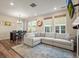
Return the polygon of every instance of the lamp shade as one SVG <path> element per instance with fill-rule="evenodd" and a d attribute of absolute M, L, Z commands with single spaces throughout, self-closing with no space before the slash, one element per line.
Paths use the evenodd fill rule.
<path fill-rule="evenodd" d="M 79 29 L 79 17 L 78 16 L 72 24 L 73 26 L 73 29 Z"/>

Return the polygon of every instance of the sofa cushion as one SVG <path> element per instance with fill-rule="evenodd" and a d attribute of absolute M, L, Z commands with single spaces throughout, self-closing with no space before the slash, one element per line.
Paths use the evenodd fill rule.
<path fill-rule="evenodd" d="M 40 37 L 45 37 L 45 33 L 40 33 Z"/>
<path fill-rule="evenodd" d="M 56 42 L 62 44 L 67 45 L 71 45 L 72 42 L 67 40 L 61 39 L 55 39 Z"/>
<path fill-rule="evenodd" d="M 43 39 L 46 40 L 52 40 L 56 38 L 45 37 L 42 37 L 42 41 Z"/>
<path fill-rule="evenodd" d="M 42 40 L 43 44 L 46 40 L 48 45 L 49 44 L 52 42 L 53 43 L 51 44 L 56 43 L 64 45 L 69 45 L 70 46 L 72 42 L 71 42 L 67 40 L 61 39 L 49 38 L 43 38 Z M 49 41 L 50 41 L 50 42 L 49 43 Z"/>
<path fill-rule="evenodd" d="M 35 37 L 35 33 L 27 33 L 26 36 L 29 37 Z"/>
<path fill-rule="evenodd" d="M 45 37 L 55 38 L 55 33 L 45 33 Z"/>
<path fill-rule="evenodd" d="M 69 39 L 69 35 L 67 34 L 56 34 L 56 38 L 59 39 Z"/>
<path fill-rule="evenodd" d="M 35 37 L 40 37 L 40 33 L 35 33 Z"/>
<path fill-rule="evenodd" d="M 65 38 L 64 34 L 58 34 L 57 32 L 56 37 L 56 39 L 64 39 Z"/>
<path fill-rule="evenodd" d="M 34 42 L 39 41 L 41 41 L 41 37 L 34 37 L 32 38 Z"/>

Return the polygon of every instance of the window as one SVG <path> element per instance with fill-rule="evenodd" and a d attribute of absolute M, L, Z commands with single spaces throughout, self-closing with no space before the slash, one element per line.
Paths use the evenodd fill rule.
<path fill-rule="evenodd" d="M 36 30 L 36 21 L 30 21 L 28 24 L 28 32 L 35 32 Z"/>
<path fill-rule="evenodd" d="M 55 32 L 60 34 L 65 33 L 66 33 L 66 18 L 65 14 L 59 14 L 61 15 L 57 15 L 57 18 L 56 16 L 54 20 Z"/>
<path fill-rule="evenodd" d="M 52 27 L 50 26 L 45 26 L 45 32 L 52 32 Z"/>
<path fill-rule="evenodd" d="M 46 19 L 48 20 L 44 20 L 44 28 L 45 32 L 52 32 L 52 19 Z"/>
<path fill-rule="evenodd" d="M 57 33 L 61 33 L 59 34 L 64 33 L 65 33 L 66 29 L 65 31 L 65 25 L 58 25 L 60 26 L 55 26 L 55 32 Z"/>
<path fill-rule="evenodd" d="M 61 33 L 65 33 L 65 26 L 61 26 Z"/>
<path fill-rule="evenodd" d="M 59 33 L 59 26 L 56 26 L 56 33 Z"/>

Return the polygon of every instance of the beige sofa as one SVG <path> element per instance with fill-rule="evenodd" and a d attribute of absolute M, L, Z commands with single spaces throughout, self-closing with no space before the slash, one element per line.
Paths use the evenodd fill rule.
<path fill-rule="evenodd" d="M 65 48 L 65 49 L 74 50 L 74 41 L 71 38 L 69 38 L 69 35 L 68 34 L 54 34 L 54 33 L 29 33 L 29 34 L 27 34 L 26 36 L 24 36 L 24 44 L 30 45 L 29 46 L 33 47 L 34 46 L 41 43 L 49 44 L 49 45 L 57 46 L 57 47 Z M 71 40 L 70 39 L 71 39 Z"/>
<path fill-rule="evenodd" d="M 74 49 L 74 45 L 73 40 L 70 41 L 61 39 L 49 38 L 42 38 L 42 43 L 48 44 L 59 47 L 67 49 L 72 50 Z"/>
<path fill-rule="evenodd" d="M 34 37 L 36 36 L 32 33 L 27 33 L 24 37 L 24 44 L 28 45 L 32 47 L 33 47 L 41 42 L 40 38 L 41 39 L 42 38 L 38 37 Z"/>

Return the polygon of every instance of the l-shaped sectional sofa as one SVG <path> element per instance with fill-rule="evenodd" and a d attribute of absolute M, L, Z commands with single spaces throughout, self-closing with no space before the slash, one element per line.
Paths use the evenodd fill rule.
<path fill-rule="evenodd" d="M 62 34 L 48 33 L 27 33 L 24 37 L 24 44 L 28 45 L 32 47 L 33 47 L 41 43 L 47 44 L 59 47 L 71 50 L 73 51 L 74 49 L 74 40 L 71 38 L 70 38 L 69 34 Z"/>

